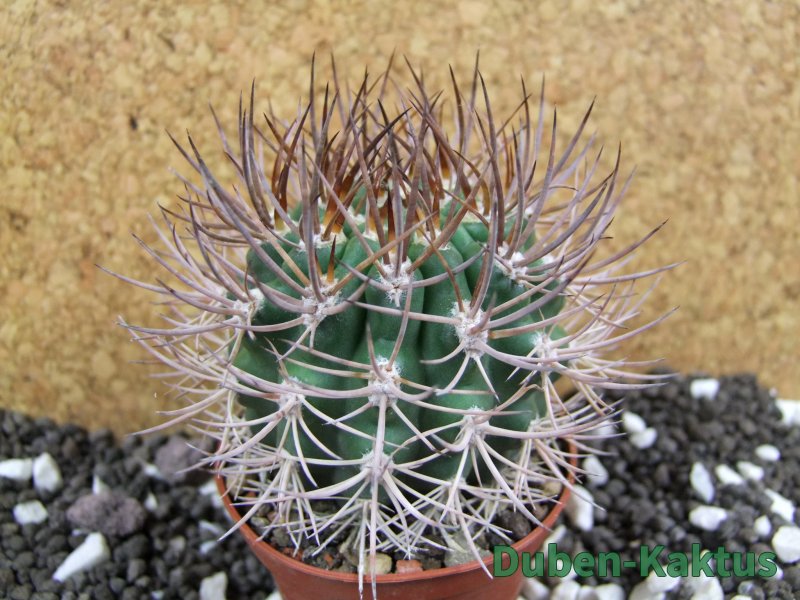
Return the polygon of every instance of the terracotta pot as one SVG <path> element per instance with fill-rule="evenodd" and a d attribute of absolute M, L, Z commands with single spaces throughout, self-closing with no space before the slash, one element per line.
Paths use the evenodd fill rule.
<path fill-rule="evenodd" d="M 523 584 L 521 569 L 509 576 L 489 578 L 476 560 L 457 566 L 406 574 L 390 574 L 377 576 L 377 599 L 373 599 L 369 575 L 364 577 L 363 596 L 359 596 L 357 574 L 335 572 L 308 565 L 277 550 L 260 539 L 247 523 L 238 528 L 251 549 L 272 575 L 277 586 L 285 600 L 511 600 L 517 599 Z M 518 553 L 525 552 L 532 553 L 539 550 L 552 529 L 570 495 L 570 490 L 565 486 L 559 498 L 543 521 L 543 526 L 537 527 L 527 536 L 511 546 Z M 217 486 L 227 512 L 236 523 L 242 517 L 228 495 L 222 477 L 216 476 Z M 492 557 L 486 557 L 483 562 L 492 570 Z M 503 566 L 508 568 L 507 556 L 504 556 Z M 573 457 L 571 463 L 576 464 L 577 458 Z"/>

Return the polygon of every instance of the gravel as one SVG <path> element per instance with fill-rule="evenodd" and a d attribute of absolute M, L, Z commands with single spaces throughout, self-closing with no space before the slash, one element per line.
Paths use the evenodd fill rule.
<path fill-rule="evenodd" d="M 715 379 L 707 376 L 678 377 L 660 388 L 614 395 L 629 412 L 617 435 L 598 445 L 604 453 L 582 463 L 589 474 L 581 484 L 583 500 L 574 499 L 564 520 L 552 536 L 562 553 L 620 551 L 623 560 L 639 561 L 639 547 L 664 546 L 663 558 L 670 552 L 691 553 L 693 543 L 713 552 L 721 546 L 729 552 L 778 552 L 779 575 L 768 579 L 727 575 L 678 578 L 643 577 L 636 568 L 623 568 L 620 576 L 592 574 L 586 577 L 530 579 L 523 590 L 528 598 L 779 598 L 800 598 L 800 563 L 796 506 L 800 501 L 800 429 L 791 410 L 748 374 Z M 16 599 L 139 598 L 183 599 L 266 598 L 273 590 L 272 580 L 238 535 L 217 539 L 230 525 L 209 485 L 208 475 L 184 470 L 204 449 L 190 450 L 181 436 L 130 437 L 118 444 L 109 430 L 90 431 L 0 409 L 0 597 Z M 73 573 L 61 583 L 52 577 L 66 562 Z M 528 524 L 506 514 L 509 529 L 522 531 Z M 34 464 L 38 460 L 40 471 L 39 486 L 34 484 Z"/>
<path fill-rule="evenodd" d="M 742 374 L 715 379 L 705 376 L 677 376 L 664 386 L 641 391 L 612 394 L 633 417 L 623 418 L 620 435 L 597 445 L 605 453 L 597 458 L 608 473 L 608 480 L 587 477 L 583 484 L 594 499 L 594 528 L 583 531 L 584 520 L 574 524 L 568 517 L 559 548 L 569 549 L 571 556 L 585 549 L 591 553 L 619 551 L 623 559 L 639 563 L 639 547 L 664 545 L 662 566 L 670 552 L 691 553 L 693 543 L 714 553 L 720 546 L 729 552 L 777 552 L 778 575 L 770 578 L 729 576 L 687 577 L 665 590 L 667 580 L 651 576 L 643 580 L 638 568 L 622 570 L 620 577 L 576 577 L 589 598 L 588 587 L 611 583 L 620 584 L 629 597 L 678 599 L 727 598 L 739 597 L 791 599 L 800 598 L 800 540 L 795 507 L 800 501 L 800 429 L 793 419 L 785 419 L 787 401 L 777 401 L 774 393 L 760 386 L 753 375 Z M 651 427 L 657 434 L 651 447 L 643 447 L 635 437 Z"/>
<path fill-rule="evenodd" d="M 181 450 L 182 436 L 130 437 L 118 444 L 109 430 L 89 432 L 72 424 L 58 425 L 46 418 L 34 419 L 10 411 L 0 410 L 0 501 L 0 598 L 31 600 L 94 598 L 137 600 L 144 599 L 265 599 L 274 589 L 271 577 L 247 548 L 243 539 L 236 535 L 217 541 L 230 524 L 206 487 L 209 477 L 193 472 L 187 475 L 174 472 L 191 453 Z M 153 465 L 173 464 L 174 470 L 162 475 Z M 209 541 L 217 546 L 205 555 L 201 551 Z M 59 576 L 71 574 L 62 582 L 53 579 L 60 567 Z M 33 484 L 39 464 L 39 486 Z"/>

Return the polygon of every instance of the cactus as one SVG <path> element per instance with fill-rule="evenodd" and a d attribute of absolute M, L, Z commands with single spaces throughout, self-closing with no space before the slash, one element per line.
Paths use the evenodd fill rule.
<path fill-rule="evenodd" d="M 214 113 L 225 153 L 238 177 L 238 185 L 225 187 L 214 175 L 189 136 L 189 149 L 172 140 L 199 177 L 184 179 L 183 210 L 162 209 L 165 224 L 157 229 L 165 249 L 148 251 L 175 280 L 175 284 L 130 281 L 167 298 L 166 329 L 125 325 L 176 377 L 175 392 L 191 400 L 163 426 L 189 421 L 217 439 L 217 449 L 205 462 L 218 468 L 246 510 L 243 521 L 260 514 L 268 529 L 283 526 L 298 545 L 309 539 L 319 549 L 349 527 L 364 570 L 371 570 L 376 551 L 413 553 L 458 535 L 479 555 L 473 539 L 487 531 L 507 535 L 492 521 L 499 510 L 512 507 L 536 524 L 535 506 L 551 498 L 551 482 L 569 485 L 571 455 L 563 441 L 571 440 L 583 451 L 597 426 L 615 412 L 603 399 L 603 388 L 648 385 L 650 376 L 629 374 L 626 362 L 604 358 L 607 351 L 664 318 L 632 325 L 646 294 L 635 294 L 634 283 L 670 267 L 626 274 L 623 269 L 633 251 L 654 233 L 604 259 L 594 259 L 629 181 L 620 182 L 619 152 L 611 173 L 597 178 L 602 152 L 581 137 L 592 107 L 562 150 L 557 147 L 556 115 L 545 132 L 544 91 L 540 94 L 538 119 L 533 122 L 525 85 L 517 111 L 498 126 L 477 63 L 470 89 L 464 94 L 451 72 L 455 108 L 446 108 L 443 95 L 430 96 L 410 65 L 415 89 L 404 93 L 387 71 L 374 83 L 365 78 L 356 92 L 326 88 L 322 102 L 315 97 L 313 67 L 310 100 L 290 123 L 267 116 L 256 126 L 253 87 L 248 108 L 240 99 L 237 142 L 230 142 Z M 569 396 L 556 381 L 560 378 L 571 384 Z M 392 93 L 397 109 L 386 105 Z"/>

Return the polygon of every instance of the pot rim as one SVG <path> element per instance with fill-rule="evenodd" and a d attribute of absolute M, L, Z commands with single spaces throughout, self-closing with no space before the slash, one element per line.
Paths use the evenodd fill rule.
<path fill-rule="evenodd" d="M 334 580 L 345 583 L 359 583 L 359 574 L 333 571 L 307 564 L 301 560 L 284 554 L 258 536 L 248 523 L 243 523 L 237 527 L 250 547 L 257 546 L 274 560 L 289 568 L 309 576 Z M 453 576 L 481 568 L 476 559 L 459 565 L 404 574 L 393 573 L 376 576 L 376 583 L 399 583 L 420 580 L 434 579 Z M 541 523 L 533 528 L 532 532 L 510 546 L 518 553 L 536 537 L 543 537 L 551 532 L 555 523 L 571 495 L 571 486 L 574 482 L 574 476 L 571 472 L 568 476 L 570 486 L 562 484 L 562 491 Z M 214 477 L 220 497 L 229 516 L 238 524 L 241 520 L 241 515 L 227 492 L 223 477 L 217 473 Z M 573 456 L 570 461 L 573 465 L 577 464 L 576 446 L 570 439 L 569 448 Z M 491 573 L 491 563 L 495 557 L 491 555 L 481 560 Z"/>

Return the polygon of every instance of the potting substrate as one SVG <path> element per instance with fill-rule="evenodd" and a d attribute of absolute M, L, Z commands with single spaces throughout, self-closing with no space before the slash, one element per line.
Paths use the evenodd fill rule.
<path fill-rule="evenodd" d="M 547 539 L 566 554 L 619 552 L 623 561 L 641 562 L 641 549 L 663 546 L 661 565 L 671 553 L 725 550 L 728 554 L 774 553 L 777 572 L 773 577 L 739 576 L 730 569 L 693 577 L 643 576 L 638 568 L 623 568 L 619 574 L 528 578 L 522 593 L 528 599 L 643 599 L 800 598 L 800 519 L 795 508 L 800 500 L 800 402 L 782 400 L 747 374 L 714 378 L 698 374 L 675 377 L 664 385 L 640 391 L 609 394 L 625 410 L 614 426 L 617 435 L 595 444 L 601 453 L 582 462 L 586 474 L 565 509 L 566 516 Z M 236 533 L 221 539 L 230 526 L 209 473 L 184 470 L 200 457 L 181 434 L 128 437 L 118 442 L 109 430 L 91 431 L 0 409 L 0 597 L 13 600 L 137 599 L 264 599 L 274 593 L 271 578 Z M 458 559 L 451 554 L 428 554 L 415 557 L 381 556 L 382 569 L 435 568 Z M 303 559 L 323 568 L 354 570 L 353 557 L 339 554 L 333 546 L 329 552 L 303 552 Z M 531 526 L 514 512 L 499 516 L 515 538 L 526 534 Z M 267 538 L 280 548 L 280 533 Z M 484 539 L 488 548 L 499 540 Z"/>

